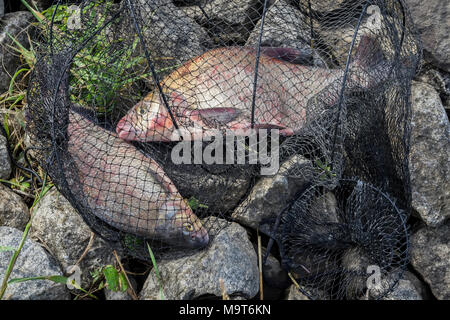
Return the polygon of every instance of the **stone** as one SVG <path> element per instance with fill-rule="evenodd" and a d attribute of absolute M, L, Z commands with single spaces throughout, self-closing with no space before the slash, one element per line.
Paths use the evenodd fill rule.
<path fill-rule="evenodd" d="M 289 4 L 284 0 L 279 0 L 268 8 L 264 22 L 262 39 L 261 40 L 261 46 L 274 47 L 286 47 L 299 49 L 302 59 L 307 59 L 301 64 L 310 64 L 325 67 L 325 63 L 317 53 L 311 49 L 311 38 L 310 25 L 308 24 L 309 18 L 305 17 L 301 12 Z M 246 43 L 247 46 L 257 46 L 260 34 L 261 20 L 256 24 Z"/>
<path fill-rule="evenodd" d="M 51 0 L 32 0 L 33 4 L 37 7 L 39 11 L 42 11 L 50 7 L 51 6 L 53 1 Z"/>
<path fill-rule="evenodd" d="M 311 9 L 314 11 L 321 13 L 328 13 L 333 11 L 334 10 L 345 9 L 347 0 L 336 0 L 332 1 L 311 1 Z M 299 2 L 303 2 L 303 6 L 307 7 L 308 5 L 307 1 L 301 1 Z"/>
<path fill-rule="evenodd" d="M 105 299 L 108 300 L 133 300 L 132 296 L 128 293 L 128 290 L 124 292 L 120 291 L 113 291 L 106 288 L 104 290 Z M 137 285 L 136 281 L 132 276 L 128 275 L 127 276 L 128 278 L 135 292 L 136 292 L 136 289 Z"/>
<path fill-rule="evenodd" d="M 5 180 L 9 179 L 10 176 L 12 171 L 11 161 L 8 150 L 8 145 L 7 147 L 8 142 L 6 138 L 0 132 L 0 179 L 5 179 Z"/>
<path fill-rule="evenodd" d="M 410 272 L 405 271 L 399 280 L 399 271 L 388 274 L 381 279 L 381 286 L 378 288 L 372 288 L 368 293 L 365 287 L 364 290 L 365 294 L 357 297 L 360 300 L 423 300 L 423 297 L 426 296 L 426 290 L 425 285 Z M 395 280 L 397 283 L 393 284 Z M 385 290 L 389 289 L 389 291 Z"/>
<path fill-rule="evenodd" d="M 211 237 L 210 244 L 207 248 L 184 256 L 171 259 L 167 256 L 157 263 L 161 280 L 163 298 L 168 300 L 191 299 L 207 295 L 222 297 L 221 282 L 222 280 L 225 293 L 231 298 L 235 299 L 239 297 L 251 300 L 259 291 L 259 274 L 256 254 L 245 229 L 236 223 L 230 223 L 223 229 L 212 227 L 221 223 L 220 219 L 216 218 L 208 221 L 212 226 L 209 232 Z M 140 299 L 145 300 L 161 299 L 160 285 L 153 269 L 149 275 L 140 293 Z"/>
<path fill-rule="evenodd" d="M 124 292 L 120 291 L 114 291 L 106 289 L 104 291 L 106 301 L 107 300 L 132 300 L 132 298 L 128 293 L 127 291 Z"/>
<path fill-rule="evenodd" d="M 406 3 L 418 31 L 421 37 L 425 53 L 425 57 L 433 61 L 435 64 L 450 73 L 450 2 L 439 0 L 430 0 L 425 2 L 420 0 L 405 0 Z"/>
<path fill-rule="evenodd" d="M 348 55 L 354 35 L 356 29 L 352 26 L 344 25 L 332 26 L 325 26 L 319 29 L 318 32 L 322 41 L 326 44 L 328 49 L 334 58 L 339 68 L 344 68 L 346 65 Z M 368 21 L 363 21 L 355 40 L 355 44 L 352 53 L 354 55 L 360 43 L 361 37 L 364 35 L 374 36 L 374 30 L 368 23 Z M 389 49 L 381 47 L 385 51 Z M 387 52 L 391 53 L 392 49 Z M 383 46 L 382 42 L 380 45 Z"/>
<path fill-rule="evenodd" d="M 446 300 L 450 300 L 450 224 L 447 223 L 437 228 L 424 227 L 415 232 L 411 237 L 411 263 L 413 267 L 423 278 L 429 285 L 434 296 L 439 299 Z"/>
<path fill-rule="evenodd" d="M 29 210 L 27 206 L 23 201 L 21 197 L 15 193 L 10 189 L 0 184 L 0 226 L 5 226 L 15 228 L 19 230 L 24 230 L 26 225 L 30 219 Z"/>
<path fill-rule="evenodd" d="M 244 174 L 239 175 L 240 170 L 235 170 L 225 171 L 224 173 L 214 174 L 205 170 L 202 166 L 198 166 L 194 171 L 186 165 L 175 165 L 168 163 L 162 167 L 169 167 L 174 170 L 167 170 L 169 176 L 177 187 L 178 191 L 186 198 L 194 198 L 198 200 L 200 204 L 207 206 L 207 211 L 222 214 L 233 210 L 239 203 L 242 198 L 247 192 L 249 188 L 251 179 Z"/>
<path fill-rule="evenodd" d="M 296 286 L 295 285 L 291 285 L 288 291 L 286 300 L 312 300 L 307 297 L 307 296 L 300 292 Z"/>
<path fill-rule="evenodd" d="M 264 258 L 266 254 L 266 248 L 262 246 L 263 280 L 263 288 L 264 300 L 277 300 L 290 285 L 292 283 L 286 271 L 282 269 L 280 261 L 276 257 L 271 254 L 268 255 L 265 265 L 264 262 Z M 257 245 L 254 245 L 257 253 L 258 251 Z"/>
<path fill-rule="evenodd" d="M 431 86 L 423 83 L 413 82 L 412 89 L 412 99 L 411 142 L 411 147 L 409 157 L 409 167 L 411 179 L 412 205 L 415 212 L 428 226 L 437 227 L 450 217 L 450 181 L 449 177 L 450 171 L 450 146 L 449 142 L 450 134 L 450 126 L 449 121 L 438 94 Z"/>
<path fill-rule="evenodd" d="M 274 286 L 286 286 L 287 283 L 290 283 L 290 281 L 286 271 L 282 269 L 281 265 L 278 259 L 271 254 L 268 255 L 266 263 L 263 267 L 264 281 L 268 284 Z M 262 251 L 263 258 L 266 253 L 266 249 L 264 247 Z"/>
<path fill-rule="evenodd" d="M 407 270 L 394 288 L 392 292 L 391 292 L 381 299 L 384 300 L 423 300 L 423 296 L 425 291 L 425 287 L 423 283 L 420 282 L 420 280 Z"/>
<path fill-rule="evenodd" d="M 27 238 L 24 244 L 9 279 L 43 276 L 63 275 L 62 271 L 53 258 L 37 243 Z M 69 300 L 70 296 L 69 292 L 65 284 L 56 283 L 48 280 L 33 280 L 17 283 L 9 284 L 5 293 L 4 299 L 17 300 Z M 22 231 L 9 227 L 0 227 L 0 247 L 8 247 L 17 248 L 21 242 L 22 236 Z M 0 282 L 2 281 L 7 267 L 13 254 L 13 251 L 0 251 Z"/>
<path fill-rule="evenodd" d="M 65 271 L 68 271 L 70 266 L 75 265 L 84 252 L 91 238 L 91 230 L 79 214 L 63 196 L 54 188 L 47 193 L 40 201 L 38 205 L 35 209 L 31 233 L 31 237 L 40 241 L 45 245 L 58 261 Z M 79 264 L 81 271 L 81 288 L 88 288 L 92 283 L 93 278 L 91 277 L 90 273 L 115 261 L 111 248 L 106 241 L 102 239 L 98 236 L 94 235 L 91 247 Z"/>
<path fill-rule="evenodd" d="M 212 214 L 224 214 L 233 210 L 239 203 L 249 190 L 251 183 L 251 177 L 254 170 L 250 165 L 216 165 L 174 164 L 171 159 L 171 150 L 161 145 L 158 150 L 151 153 L 155 160 L 159 162 L 182 196 L 187 199 L 194 198 L 202 205 L 207 207 L 207 211 Z"/>
<path fill-rule="evenodd" d="M 7 45 L 14 46 L 12 40 L 8 37 L 7 32 L 26 48 L 29 47 L 26 31 L 33 19 L 33 15 L 29 12 L 25 11 L 17 11 L 19 12 L 6 13 L 0 20 L 0 66 L 1 70 L 0 75 L 0 93 L 7 91 L 9 87 L 11 78 L 14 74 L 21 63 L 17 54 Z"/>
<path fill-rule="evenodd" d="M 367 283 L 371 274 L 368 267 L 374 264 L 364 253 L 361 249 L 353 248 L 345 251 L 342 257 L 342 264 L 346 270 L 342 283 L 345 288 L 346 299 L 356 299 L 367 300 L 369 297 L 372 301 L 377 299 L 386 300 L 422 300 L 426 293 L 426 289 L 423 283 L 408 271 L 404 271 L 400 278 L 401 269 L 394 271 L 386 275 L 381 277 L 381 287 L 371 289 L 367 293 Z M 394 284 L 395 281 L 399 281 L 395 285 Z"/>
<path fill-rule="evenodd" d="M 340 216 L 338 212 L 338 206 L 336 196 L 331 192 L 325 192 L 319 196 L 314 199 L 311 204 L 311 212 L 315 215 L 317 221 L 320 221 L 324 223 L 340 223 L 341 221 Z"/>
<path fill-rule="evenodd" d="M 200 55 L 204 52 L 211 41 L 206 31 L 198 25 L 196 21 L 187 15 L 169 0 L 156 0 L 152 1 L 142 0 L 138 0 L 136 7 L 140 12 L 145 22 L 141 27 L 149 53 L 154 62 L 157 69 L 159 69 L 183 63 L 192 58 Z M 161 57 L 174 59 L 160 59 Z"/>
<path fill-rule="evenodd" d="M 448 110 L 450 109 L 450 72 L 446 72 L 433 66 L 429 64 L 421 68 L 420 73 L 416 77 L 416 81 L 426 83 L 430 85 L 438 92 L 443 104 L 445 109 Z"/>
<path fill-rule="evenodd" d="M 345 290 L 344 294 L 346 298 L 351 300 L 361 298 L 365 291 L 366 291 L 368 275 L 367 272 L 367 267 L 372 264 L 370 260 L 361 248 L 357 247 L 353 247 L 345 250 L 342 255 L 342 259 L 341 263 L 342 267 L 344 273 L 341 285 Z"/>
<path fill-rule="evenodd" d="M 289 173 L 293 171 L 303 171 L 305 172 L 312 171 L 312 166 L 311 162 L 302 156 L 298 155 L 294 155 L 281 164 L 278 173 L 272 176 L 264 176 L 255 184 L 247 198 L 236 208 L 232 215 L 233 219 L 246 226 L 257 229 L 264 220 L 274 219 L 293 198 L 297 192 L 306 186 L 310 182 L 308 175 L 304 176 L 290 176 Z"/>
<path fill-rule="evenodd" d="M 262 7 L 261 1 L 257 0 L 242 0 L 238 2 L 234 1 L 218 0 L 209 0 L 201 9 L 198 6 L 186 7 L 182 10 L 189 16 L 198 21 L 200 25 L 204 26 L 212 36 L 214 43 L 221 45 L 243 45 L 248 37 L 254 26 L 255 19 L 260 18 L 260 10 Z"/>

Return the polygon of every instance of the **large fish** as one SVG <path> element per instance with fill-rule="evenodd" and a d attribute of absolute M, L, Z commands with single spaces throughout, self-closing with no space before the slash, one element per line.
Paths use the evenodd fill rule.
<path fill-rule="evenodd" d="M 209 241 L 208 235 L 197 216 L 193 213 L 163 170 L 155 161 L 147 157 L 130 144 L 118 138 L 114 132 L 110 132 L 95 124 L 76 112 L 71 111 L 69 116 L 68 137 L 68 151 L 78 172 L 77 177 L 82 186 L 82 191 L 89 207 L 97 217 L 120 230 L 147 238 L 155 238 L 176 245 L 188 247 L 202 247 L 207 245 Z"/>
<path fill-rule="evenodd" d="M 193 140 L 200 127 L 204 135 L 212 130 L 225 129 L 243 132 L 251 128 L 252 99 L 256 60 L 256 49 L 239 47 L 230 47 L 211 50 L 189 61 L 161 81 L 166 97 L 176 122 L 190 134 Z M 321 93 L 322 104 L 332 105 L 338 101 L 339 93 L 344 75 L 344 69 L 329 69 L 299 65 L 288 61 L 295 59 L 296 50 L 287 48 L 263 48 L 259 65 L 255 104 L 254 128 L 270 128 L 279 129 L 281 135 L 292 135 L 305 124 L 308 101 Z M 149 94 L 132 108 L 117 124 L 116 131 L 121 139 L 139 141 L 171 141 L 181 134 L 176 131 L 170 115 L 158 90 Z M 363 36 L 353 58 L 347 80 L 347 89 L 365 89 L 375 84 L 374 78 L 380 80 L 387 74 L 388 68 L 383 60 L 379 44 L 374 38 Z"/>

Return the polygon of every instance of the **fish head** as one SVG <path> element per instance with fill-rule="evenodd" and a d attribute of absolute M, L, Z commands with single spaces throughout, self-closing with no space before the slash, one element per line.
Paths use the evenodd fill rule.
<path fill-rule="evenodd" d="M 158 223 L 164 241 L 168 243 L 180 246 L 192 248 L 202 248 L 208 245 L 209 241 L 209 236 L 207 231 L 203 226 L 200 220 L 192 211 L 182 198 L 164 203 L 160 208 L 160 217 L 164 217 L 162 222 Z"/>
<path fill-rule="evenodd" d="M 174 134 L 175 128 L 174 124 L 165 104 L 159 93 L 150 93 L 148 96 L 134 106 L 118 123 L 116 127 L 116 131 L 120 138 L 124 140 L 131 141 L 147 142 L 156 141 L 169 142 L 174 140 L 178 141 L 179 135 Z M 185 109 L 187 106 L 187 102 L 183 95 L 173 90 L 170 94 L 166 95 L 166 99 L 173 116 L 180 113 L 181 108 Z"/>

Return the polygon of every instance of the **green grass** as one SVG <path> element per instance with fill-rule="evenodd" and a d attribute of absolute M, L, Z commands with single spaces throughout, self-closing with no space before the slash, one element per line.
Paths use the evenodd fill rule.
<path fill-rule="evenodd" d="M 334 178 L 336 177 L 336 173 L 334 173 L 331 166 L 328 162 L 322 163 L 323 162 L 319 159 L 318 158 L 315 162 L 315 164 L 319 167 L 321 175 L 320 174 L 320 179 L 323 180 L 324 180 L 327 178 Z"/>
<path fill-rule="evenodd" d="M 163 300 L 164 300 L 163 288 L 161 278 L 160 276 L 158 267 L 152 250 L 148 243 L 147 242 L 147 246 L 149 253 L 153 266 L 155 273 L 160 289 L 160 299 Z"/>
<path fill-rule="evenodd" d="M 34 208 L 48 191 L 50 188 L 46 184 L 46 175 L 43 182 L 43 186 L 38 197 L 36 197 L 30 210 L 31 211 L 31 215 L 30 219 L 27 224 L 23 233 L 21 241 L 18 247 L 14 252 L 11 258 L 5 273 L 2 283 L 0 287 L 0 300 L 2 299 L 6 291 L 8 285 L 8 281 L 16 262 L 19 255 L 27 238 L 29 231 L 31 227 L 33 216 L 33 210 Z"/>
<path fill-rule="evenodd" d="M 74 58 L 70 70 L 70 85 L 71 89 L 70 100 L 85 107 L 94 109 L 99 113 L 109 113 L 115 108 L 118 96 L 136 102 L 144 97 L 136 90 L 131 86 L 139 81 L 151 78 L 151 73 L 148 68 L 146 59 L 143 53 L 139 51 L 140 42 L 136 34 L 133 38 L 118 37 L 113 39 L 108 35 L 108 21 L 105 14 L 113 5 L 112 1 L 104 0 L 93 2 L 87 5 L 80 14 L 92 17 L 86 20 L 95 22 L 81 30 L 68 30 L 67 22 L 73 13 L 68 5 L 53 6 L 40 13 L 27 4 L 25 0 L 21 0 L 34 15 L 38 21 L 38 26 L 45 36 L 45 30 L 50 24 L 50 19 L 54 13 L 53 33 L 57 40 L 53 41 L 54 45 L 68 46 L 69 39 L 73 47 L 80 45 L 93 35 L 94 31 L 102 29 L 99 33 L 82 48 Z M 180 66 L 175 64 L 166 68 L 162 68 L 156 72 L 165 72 Z M 162 57 L 158 59 L 171 61 L 172 57 Z M 117 20 L 113 20 L 111 24 L 119 22 Z"/>

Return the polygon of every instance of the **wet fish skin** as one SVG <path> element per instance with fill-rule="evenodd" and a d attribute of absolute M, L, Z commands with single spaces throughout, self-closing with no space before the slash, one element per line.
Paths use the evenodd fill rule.
<path fill-rule="evenodd" d="M 189 61 L 166 77 L 162 82 L 169 105 L 178 124 L 194 135 L 193 127 L 201 128 L 204 134 L 213 129 L 228 129 L 244 132 L 251 128 L 251 109 L 256 58 L 255 48 L 229 47 L 211 50 Z M 281 135 L 291 135 L 300 128 L 306 119 L 308 101 L 320 93 L 324 93 L 323 101 L 330 106 L 337 101 L 344 74 L 343 69 L 328 69 L 299 65 L 280 60 L 283 50 L 279 47 L 277 50 L 265 49 L 260 57 L 255 104 L 255 128 L 278 128 Z M 121 139 L 139 141 L 171 141 L 176 135 L 174 125 L 159 93 L 155 91 L 150 93 L 130 110 L 117 124 L 116 131 Z M 363 36 L 356 51 L 347 82 L 347 88 L 367 88 L 375 84 L 369 73 L 376 73 L 380 81 L 387 68 L 381 61 L 379 44 L 372 38 Z M 293 49 L 286 49 L 287 61 L 293 60 Z"/>
<path fill-rule="evenodd" d="M 156 238 L 177 246 L 192 247 L 205 247 L 209 241 L 209 234 L 178 192 L 175 186 L 162 169 L 154 160 L 144 155 L 130 144 L 118 138 L 114 132 L 110 132 L 93 123 L 81 115 L 72 111 L 69 116 L 68 137 L 68 151 L 78 171 L 77 178 L 82 185 L 82 191 L 89 207 L 97 217 L 116 228 L 123 231 L 147 238 Z"/>

